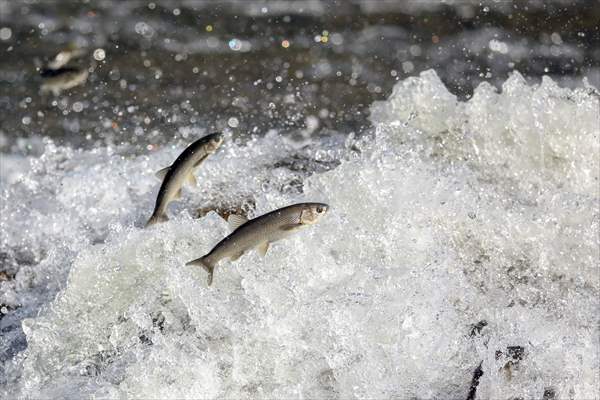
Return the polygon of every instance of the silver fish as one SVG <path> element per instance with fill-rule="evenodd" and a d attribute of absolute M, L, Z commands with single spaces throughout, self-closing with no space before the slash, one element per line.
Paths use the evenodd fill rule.
<path fill-rule="evenodd" d="M 228 258 L 232 261 L 236 260 L 249 250 L 256 248 L 261 255 L 265 255 L 271 243 L 284 238 L 304 227 L 316 223 L 328 210 L 328 205 L 321 203 L 300 203 L 279 209 L 250 220 L 237 215 L 231 215 L 227 221 L 234 230 L 231 234 L 222 240 L 205 256 L 189 262 L 185 265 L 195 265 L 202 266 L 208 273 L 208 285 L 212 284 L 214 268 L 221 259 Z"/>
<path fill-rule="evenodd" d="M 193 173 L 208 156 L 214 153 L 220 146 L 223 142 L 223 136 L 219 133 L 213 133 L 202 138 L 196 141 L 186 148 L 177 158 L 172 165 L 157 172 L 156 175 L 159 179 L 163 179 L 156 201 L 155 207 L 153 213 L 146 226 L 159 222 L 168 220 L 166 213 L 167 208 L 170 202 L 176 199 L 180 198 L 182 185 L 187 182 L 195 187 L 197 183 Z"/>

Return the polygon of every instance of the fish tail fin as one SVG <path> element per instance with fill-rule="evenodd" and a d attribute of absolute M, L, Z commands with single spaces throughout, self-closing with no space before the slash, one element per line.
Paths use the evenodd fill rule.
<path fill-rule="evenodd" d="M 164 214 L 153 214 L 146 224 L 145 227 L 147 227 L 154 224 L 167 221 L 169 220 L 168 216 Z"/>
<path fill-rule="evenodd" d="M 209 287 L 212 283 L 213 279 L 213 274 L 215 266 L 213 264 L 208 261 L 207 256 L 205 256 L 186 263 L 186 265 L 191 265 L 200 266 L 205 269 L 208 273 L 207 283 Z"/>

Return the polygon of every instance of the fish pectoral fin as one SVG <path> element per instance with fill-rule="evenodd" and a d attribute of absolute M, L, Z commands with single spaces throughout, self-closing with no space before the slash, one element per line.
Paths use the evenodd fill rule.
<path fill-rule="evenodd" d="M 235 261 L 241 257 L 244 253 L 243 251 L 238 253 L 230 257 L 230 261 Z"/>
<path fill-rule="evenodd" d="M 281 230 L 286 231 L 291 231 L 299 229 L 301 226 L 302 228 L 302 224 L 288 224 L 280 227 Z"/>
<path fill-rule="evenodd" d="M 182 196 L 182 190 L 181 188 L 175 193 L 174 198 L 175 199 L 180 199 Z"/>
<path fill-rule="evenodd" d="M 155 176 L 160 179 L 163 180 L 170 169 L 172 167 L 170 166 L 167 167 L 160 170 L 155 173 Z"/>
<path fill-rule="evenodd" d="M 269 248 L 269 242 L 265 242 L 261 244 L 257 247 L 257 249 L 258 253 L 263 257 L 265 256 Z"/>
<path fill-rule="evenodd" d="M 193 173 L 194 172 L 190 172 L 186 179 L 187 183 L 191 185 L 192 186 L 196 187 L 197 185 L 197 181 Z"/>
<path fill-rule="evenodd" d="M 249 220 L 245 217 L 240 215 L 235 214 L 231 214 L 228 218 L 227 221 L 232 231 L 237 229 L 240 226 L 247 222 Z"/>

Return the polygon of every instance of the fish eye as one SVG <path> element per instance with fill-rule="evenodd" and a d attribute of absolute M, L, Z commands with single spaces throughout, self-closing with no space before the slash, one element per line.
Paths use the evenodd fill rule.
<path fill-rule="evenodd" d="M 324 210 L 322 206 L 317 206 L 316 210 L 317 212 L 318 213 L 322 213 Z"/>

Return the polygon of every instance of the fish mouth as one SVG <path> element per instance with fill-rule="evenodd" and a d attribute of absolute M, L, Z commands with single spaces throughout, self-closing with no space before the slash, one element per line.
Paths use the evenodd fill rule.
<path fill-rule="evenodd" d="M 224 141 L 224 138 L 222 133 L 217 132 L 210 135 L 210 139 L 207 146 L 209 151 L 214 152 L 221 146 Z"/>

